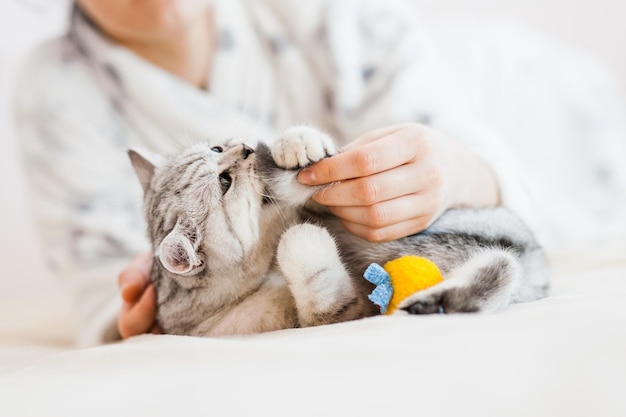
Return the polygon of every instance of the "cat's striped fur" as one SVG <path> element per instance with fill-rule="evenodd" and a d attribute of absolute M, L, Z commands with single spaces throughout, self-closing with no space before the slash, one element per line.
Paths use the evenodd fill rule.
<path fill-rule="evenodd" d="M 514 302 L 536 300 L 544 295 L 547 282 L 542 251 L 529 231 L 517 217 L 503 208 L 449 210 L 427 230 L 417 235 L 386 243 L 370 243 L 346 232 L 335 218 L 307 205 L 308 198 L 319 188 L 300 185 L 295 179 L 296 170 L 335 152 L 334 145 L 328 136 L 310 127 L 294 127 L 273 142 L 272 149 L 260 143 L 255 150 L 235 140 L 214 148 L 207 144 L 196 145 L 157 166 L 133 150 L 129 154 L 145 192 L 145 210 L 154 256 L 151 278 L 157 290 L 158 322 L 166 333 L 208 336 L 243 334 L 340 322 L 378 314 L 378 309 L 366 298 L 373 287 L 361 276 L 371 262 L 383 263 L 398 256 L 412 254 L 428 257 L 440 267 L 446 280 L 437 286 L 413 295 L 401 305 L 400 313 L 467 312 L 498 310 Z"/>

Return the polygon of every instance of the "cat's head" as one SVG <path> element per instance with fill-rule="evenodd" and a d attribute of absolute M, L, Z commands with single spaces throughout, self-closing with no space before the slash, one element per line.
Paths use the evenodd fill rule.
<path fill-rule="evenodd" d="M 199 144 L 192 146 L 175 157 L 155 163 L 154 159 L 133 150 L 129 151 L 130 159 L 144 190 L 144 206 L 149 235 L 156 257 L 163 267 L 172 274 L 189 277 L 197 276 L 206 269 L 221 273 L 233 265 L 240 264 L 249 256 L 253 256 L 254 248 L 263 244 L 259 241 L 265 222 L 264 213 L 272 211 L 266 208 L 265 186 L 258 173 L 257 161 L 260 156 L 252 148 L 242 143 L 232 142 L 218 146 Z"/>

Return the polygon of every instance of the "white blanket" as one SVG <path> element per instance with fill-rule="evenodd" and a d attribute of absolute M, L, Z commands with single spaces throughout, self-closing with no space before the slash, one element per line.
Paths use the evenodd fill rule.
<path fill-rule="evenodd" d="M 581 190 L 573 180 L 561 206 L 553 208 L 562 231 L 560 243 L 588 242 L 584 250 L 549 254 L 553 274 L 551 296 L 541 301 L 515 306 L 499 314 L 414 317 L 381 317 L 317 328 L 292 330 L 242 338 L 214 339 L 147 335 L 111 345 L 82 349 L 72 347 L 73 319 L 64 293 L 0 303 L 0 416 L 145 416 L 198 415 L 347 416 L 366 415 L 479 416 L 626 416 L 626 235 L 617 215 L 626 211 L 612 203 L 615 221 L 586 209 L 582 218 L 567 199 Z M 461 76 L 471 69 L 478 74 L 491 67 L 484 61 L 463 64 L 464 73 L 458 75 L 458 85 L 483 91 L 485 86 L 513 88 L 527 92 L 525 102 L 539 103 L 530 113 L 544 116 L 545 126 L 557 125 L 556 102 L 541 101 L 546 89 L 531 90 L 516 82 L 515 69 L 524 67 L 511 65 L 507 83 L 466 84 Z M 567 145 L 559 142 L 545 152 L 540 171 L 559 163 L 559 174 L 570 175 L 580 163 L 588 173 L 593 166 L 583 150 L 570 155 Z M 551 132 L 531 136 L 533 126 L 516 126 L 497 113 L 501 101 L 486 102 L 466 91 L 476 108 L 504 131 L 528 137 L 540 144 Z M 600 144 L 624 145 L 623 125 L 607 126 L 596 147 L 620 163 L 624 155 Z M 570 71 L 571 79 L 561 81 L 581 94 L 576 103 L 588 102 L 601 114 L 620 105 L 599 105 L 592 95 L 585 95 L 582 81 L 589 72 Z M 485 44 L 484 39 L 453 39 L 450 44 L 466 46 Z M 512 56 L 520 56 L 546 52 L 519 47 Z M 522 156 L 532 160 L 532 144 L 524 141 L 526 153 Z M 614 245 L 591 251 L 597 242 L 611 241 Z M 515 97 L 504 89 L 492 97 Z M 594 188 L 594 184 L 584 183 L 585 192 Z M 546 77 L 539 85 L 553 85 Z"/>
<path fill-rule="evenodd" d="M 510 416 L 625 416 L 626 408 L 626 256 L 575 254 L 555 254 L 550 258 L 554 273 L 552 295 L 541 301 L 515 306 L 499 314 L 415 317 L 386 316 L 323 327 L 282 331 L 262 335 L 228 339 L 211 339 L 146 335 L 113 345 L 73 350 L 61 337 L 68 334 L 68 319 L 62 307 L 37 324 L 32 317 L 22 324 L 22 333 L 1 328 L 0 334 L 0 410 L 2 416 L 102 416 L 240 415 L 309 416 L 398 415 L 450 416 L 467 415 Z"/>

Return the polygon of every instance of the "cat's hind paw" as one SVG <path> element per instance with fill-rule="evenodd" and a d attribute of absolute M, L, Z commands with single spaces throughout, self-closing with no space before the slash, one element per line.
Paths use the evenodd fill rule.
<path fill-rule="evenodd" d="M 326 229 L 310 224 L 301 224 L 290 227 L 282 236 L 277 253 L 277 261 L 295 301 L 300 325 L 305 327 L 331 323 L 354 319 L 363 316 L 363 311 L 367 311 L 364 306 L 366 301 L 360 298 L 356 291 L 351 278 L 342 263 L 336 248 L 335 241 Z"/>
<path fill-rule="evenodd" d="M 430 291 L 422 293 L 416 293 L 400 305 L 399 309 L 409 314 L 420 314 L 418 315 L 431 314 L 464 313 L 475 312 L 479 311 L 479 307 L 464 293 L 464 288 L 446 288 L 446 289 Z"/>
<path fill-rule="evenodd" d="M 282 236 L 277 251 L 277 257 L 278 263 L 286 278 L 291 285 L 299 285 L 310 277 L 318 274 L 322 271 L 330 271 L 336 269 L 342 271 L 343 267 L 339 257 L 335 242 L 326 229 L 312 224 L 298 224 L 288 229 Z"/>
<path fill-rule="evenodd" d="M 490 249 L 475 255 L 468 261 L 460 267 L 448 274 L 448 279 L 433 287 L 415 293 L 401 302 L 398 309 L 410 314 L 461 313 L 497 311 L 510 304 L 512 294 L 520 278 L 521 272 L 518 259 L 512 254 L 502 249 Z"/>
<path fill-rule="evenodd" d="M 309 126 L 295 126 L 284 131 L 282 135 L 276 139 L 272 147 L 272 156 L 275 162 L 280 168 L 287 169 L 300 169 L 310 165 L 328 156 L 334 155 L 337 150 L 332 138 L 325 133 Z"/>

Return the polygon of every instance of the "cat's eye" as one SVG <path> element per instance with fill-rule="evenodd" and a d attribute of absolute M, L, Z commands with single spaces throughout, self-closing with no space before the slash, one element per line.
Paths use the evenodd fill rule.
<path fill-rule="evenodd" d="M 227 192 L 230 187 L 232 183 L 232 178 L 228 172 L 224 171 L 219 176 L 220 185 L 222 190 L 222 195 L 223 195 Z"/>
<path fill-rule="evenodd" d="M 216 146 L 211 148 L 212 151 L 217 153 L 221 153 L 223 152 L 223 148 L 219 146 Z"/>

